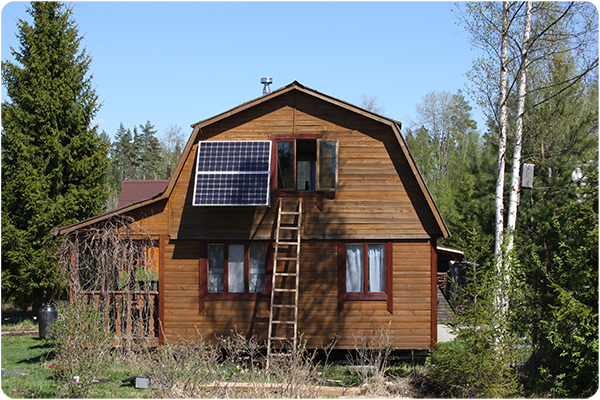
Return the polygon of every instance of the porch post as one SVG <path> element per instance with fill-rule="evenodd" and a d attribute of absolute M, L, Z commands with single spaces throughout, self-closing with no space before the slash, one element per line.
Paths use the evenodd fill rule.
<path fill-rule="evenodd" d="M 79 287 L 77 265 L 77 255 L 75 251 L 76 247 L 72 243 L 69 250 L 69 294 L 68 299 L 69 303 L 75 302 L 77 288 Z"/>
<path fill-rule="evenodd" d="M 165 258 L 166 234 L 159 234 L 159 282 L 158 286 L 159 292 L 158 296 L 159 306 L 159 316 L 158 320 L 159 328 L 159 344 L 164 344 L 165 339 L 164 334 L 165 301 Z"/>
<path fill-rule="evenodd" d="M 432 237 L 430 242 L 431 246 L 431 329 L 431 348 L 437 348 L 437 246 L 437 242 L 436 237 Z"/>

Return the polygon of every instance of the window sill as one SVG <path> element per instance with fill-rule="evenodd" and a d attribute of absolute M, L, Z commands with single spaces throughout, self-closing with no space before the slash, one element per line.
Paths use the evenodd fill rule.
<path fill-rule="evenodd" d="M 265 300 L 269 299 L 269 295 L 266 293 L 221 293 L 207 292 L 205 299 L 207 301 L 250 301 Z"/>
<path fill-rule="evenodd" d="M 323 191 L 296 191 L 289 189 L 275 189 L 271 192 L 273 197 L 317 197 L 317 206 L 322 212 L 323 206 Z"/>
<path fill-rule="evenodd" d="M 368 294 L 360 293 L 346 293 L 342 296 L 344 301 L 388 301 L 388 295 L 383 292 L 380 293 L 366 293 Z"/>

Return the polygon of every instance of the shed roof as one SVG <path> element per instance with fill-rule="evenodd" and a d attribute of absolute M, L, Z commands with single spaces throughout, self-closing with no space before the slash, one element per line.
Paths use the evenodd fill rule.
<path fill-rule="evenodd" d="M 377 114 L 309 88 L 295 81 L 290 84 L 255 99 L 247 102 L 215 116 L 198 122 L 192 125 L 193 130 L 171 179 L 162 194 L 151 199 L 132 204 L 91 218 L 84 221 L 56 229 L 53 234 L 57 236 L 69 233 L 82 227 L 105 220 L 119 214 L 128 212 L 155 202 L 163 200 L 169 197 L 182 170 L 184 163 L 196 142 L 202 134 L 202 128 L 215 123 L 236 114 L 256 106 L 289 92 L 296 90 L 351 111 L 389 126 L 393 132 L 400 146 L 408 161 L 410 167 L 417 180 L 419 186 L 443 236 L 448 237 L 450 233 L 434 202 L 427 186 L 401 133 L 401 123 L 395 120 Z"/>

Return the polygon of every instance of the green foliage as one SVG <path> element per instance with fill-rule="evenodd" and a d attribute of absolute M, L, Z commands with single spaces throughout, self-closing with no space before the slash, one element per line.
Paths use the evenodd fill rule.
<path fill-rule="evenodd" d="M 66 394 L 70 397 L 89 397 L 93 384 L 93 380 L 101 376 L 101 373 L 106 371 L 112 360 L 112 352 L 111 345 L 114 336 L 106 329 L 106 323 L 103 319 L 102 312 L 95 310 L 92 305 L 82 301 L 76 301 L 72 303 L 63 302 L 57 303 L 58 317 L 50 326 L 50 340 L 56 353 L 53 363 L 62 367 L 54 369 L 57 382 L 61 388 L 60 395 Z"/>
<path fill-rule="evenodd" d="M 108 205 L 109 209 L 116 208 L 117 202 L 121 189 L 122 181 L 129 180 L 141 180 L 166 179 L 168 174 L 168 167 L 174 170 L 183 150 L 184 139 L 178 126 L 170 126 L 166 131 L 163 137 L 159 139 L 155 136 L 157 132 L 152 124 L 148 120 L 145 125 L 134 126 L 133 130 L 126 128 L 121 124 L 115 135 L 115 139 L 110 148 L 110 161 L 109 190 L 112 195 Z"/>
<path fill-rule="evenodd" d="M 470 240 L 477 236 L 480 240 L 479 250 L 488 249 L 489 238 L 493 236 L 493 225 L 494 211 L 492 206 L 496 170 L 494 166 L 496 154 L 489 136 L 482 141 L 476 123 L 472 118 L 471 107 L 460 90 L 454 94 L 446 92 L 432 92 L 424 97 L 422 103 L 417 105 L 419 127 L 412 130 L 407 128 L 406 135 L 407 143 L 441 213 L 452 234 L 450 239 L 440 239 L 440 244 L 464 249 L 470 246 Z"/>
<path fill-rule="evenodd" d="M 518 309 L 514 323 L 515 328 L 531 339 L 534 352 L 528 364 L 531 390 L 551 393 L 556 396 L 579 397 L 592 395 L 598 387 L 598 199 L 598 122 L 597 79 L 567 87 L 562 81 L 572 73 L 575 61 L 572 56 L 565 53 L 549 59 L 552 74 L 537 77 L 562 88 L 563 92 L 538 106 L 529 114 L 525 145 L 528 162 L 535 164 L 534 190 L 522 190 L 519 225 L 517 234 L 518 256 L 522 265 L 519 276 L 519 297 L 514 300 L 514 306 Z M 546 92 L 530 98 L 531 103 L 548 96 Z"/>
<path fill-rule="evenodd" d="M 2 61 L 2 81 L 7 91 L 7 99 L 2 102 L 2 286 L 4 296 L 22 306 L 46 302 L 61 290 L 60 274 L 56 272 L 56 243 L 49 236 L 54 228 L 85 219 L 102 212 L 106 197 L 106 185 L 108 144 L 90 125 L 99 108 L 98 99 L 88 74 L 91 58 L 85 51 L 79 51 L 81 39 L 70 8 L 56 2 L 35 2 L 26 10 L 33 18 L 33 26 L 22 20 L 18 21 L 20 49 L 10 49 L 14 61 Z"/>
<path fill-rule="evenodd" d="M 529 364 L 530 372 L 536 379 L 536 386 L 548 388 L 556 396 L 577 397 L 589 397 L 598 390 L 598 196 L 598 179 L 597 162 L 582 165 L 582 178 L 570 201 L 556 204 L 550 219 L 548 236 L 542 246 L 531 247 L 531 264 L 524 270 L 520 291 L 524 296 L 519 312 L 518 327 L 533 339 L 534 354 Z"/>
<path fill-rule="evenodd" d="M 422 103 L 416 105 L 419 126 L 414 133 L 409 129 L 406 134 L 407 142 L 441 213 L 447 221 L 454 221 L 458 216 L 455 198 L 456 191 L 472 184 L 469 180 L 471 176 L 465 174 L 473 153 L 477 153 L 480 148 L 479 135 L 476 130 L 476 123 L 471 117 L 471 108 L 460 91 L 455 94 L 433 91 L 423 97 Z"/>
<path fill-rule="evenodd" d="M 459 286 L 451 303 L 454 311 L 449 326 L 456 337 L 452 342 L 438 344 L 438 348 L 432 350 L 433 378 L 444 396 L 463 397 L 511 397 L 520 394 L 521 389 L 518 376 L 513 367 L 522 356 L 516 345 L 518 339 L 505 324 L 504 313 L 496 295 L 506 283 L 496 275 L 493 268 L 470 263 L 465 272 L 466 282 Z"/>
<path fill-rule="evenodd" d="M 433 353 L 434 372 L 432 378 L 441 390 L 442 396 L 461 397 L 497 398 L 502 397 L 519 397 L 520 389 L 518 377 L 512 369 L 502 363 L 502 359 L 498 357 L 498 351 L 483 337 L 472 335 L 449 342 L 439 344 L 437 349 Z"/>
<path fill-rule="evenodd" d="M 138 171 L 138 179 L 144 180 L 147 179 L 158 179 L 158 173 L 157 168 L 159 164 L 160 156 L 160 147 L 158 138 L 155 137 L 156 131 L 153 125 L 148 120 L 145 125 L 140 125 L 140 132 L 138 133 L 137 128 L 134 127 L 134 145 L 137 155 L 137 159 L 133 162 Z"/>

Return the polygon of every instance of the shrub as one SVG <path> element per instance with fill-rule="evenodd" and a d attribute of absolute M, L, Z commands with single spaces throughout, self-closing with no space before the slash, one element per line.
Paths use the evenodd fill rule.
<path fill-rule="evenodd" d="M 86 304 L 82 301 L 76 301 L 72 303 L 64 302 L 57 304 L 58 314 L 58 319 L 50 325 L 50 340 L 54 347 L 56 354 L 51 366 L 54 371 L 56 380 L 61 386 L 58 397 L 66 396 L 71 397 L 89 397 L 91 388 L 95 379 L 99 378 L 102 372 L 106 371 L 111 362 L 111 347 L 112 335 L 104 327 L 101 313 L 94 309 L 92 305 Z"/>
<path fill-rule="evenodd" d="M 518 376 L 514 372 L 512 368 L 504 363 L 498 351 L 479 335 L 474 335 L 456 339 L 451 342 L 438 344 L 438 348 L 432 352 L 433 373 L 432 378 L 444 396 L 459 397 L 477 397 L 486 398 L 509 397 L 518 396 L 520 387 Z"/>
<path fill-rule="evenodd" d="M 488 266 L 480 266 L 476 263 L 469 263 L 466 282 L 461 285 L 456 293 L 456 298 L 452 300 L 453 310 L 449 327 L 457 336 L 454 341 L 447 343 L 439 343 L 437 349 L 432 350 L 431 362 L 433 367 L 432 379 L 444 396 L 463 397 L 507 397 L 519 395 L 521 389 L 518 375 L 513 368 L 520 355 L 517 344 L 518 338 L 510 330 L 505 306 L 498 299 L 498 292 L 510 298 L 506 280 L 497 277 L 505 277 L 506 270 L 497 274 Z"/>
<path fill-rule="evenodd" d="M 385 388 L 386 376 L 390 367 L 389 362 L 390 354 L 392 350 L 392 344 L 390 328 L 391 323 L 386 326 L 379 327 L 375 326 L 370 337 L 362 334 L 357 336 L 353 332 L 354 350 L 347 357 L 350 364 L 360 380 L 362 381 L 366 390 L 365 394 L 376 395 L 380 395 L 386 393 Z"/>

